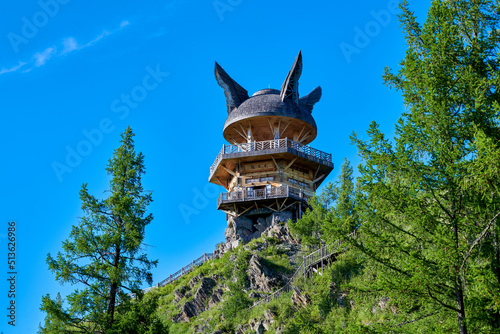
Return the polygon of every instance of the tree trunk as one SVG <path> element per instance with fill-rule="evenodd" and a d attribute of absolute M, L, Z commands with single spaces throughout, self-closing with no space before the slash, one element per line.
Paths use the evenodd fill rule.
<path fill-rule="evenodd" d="M 109 327 L 110 329 L 114 321 L 115 306 L 117 290 L 118 286 L 118 282 L 114 281 L 111 282 L 110 292 L 110 296 L 108 308 L 109 323 Z M 116 249 L 113 263 L 113 267 L 116 268 L 118 267 L 120 258 L 120 253 L 121 249 L 120 248 L 120 244 L 116 245 Z"/>
<path fill-rule="evenodd" d="M 494 272 L 497 280 L 497 284 L 500 285 L 500 251 L 498 235 L 498 227 L 495 226 L 495 227 L 492 234 L 494 246 L 494 255 L 495 259 Z M 496 327 L 500 329 L 500 314 L 494 311 L 493 315 Z"/>
<path fill-rule="evenodd" d="M 465 319 L 465 309 L 464 305 L 463 292 L 461 284 L 460 279 L 456 280 L 455 281 L 455 290 L 456 302 L 458 311 L 457 312 L 459 329 L 459 333 L 462 334 L 466 334 L 468 333 L 466 324 Z"/>

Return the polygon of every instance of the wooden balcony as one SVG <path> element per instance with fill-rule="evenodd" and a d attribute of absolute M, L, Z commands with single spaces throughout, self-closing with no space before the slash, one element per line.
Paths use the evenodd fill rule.
<path fill-rule="evenodd" d="M 305 194 L 302 189 L 295 188 L 285 185 L 280 186 L 275 186 L 262 189 L 241 189 L 226 193 L 221 193 L 217 202 L 217 209 L 221 209 L 224 204 L 231 204 L 241 202 L 263 201 L 268 200 L 284 198 L 292 198 L 306 202 L 310 197 Z"/>
<path fill-rule="evenodd" d="M 280 139 L 256 142 L 237 144 L 239 145 L 224 145 L 218 155 L 210 169 L 210 175 L 209 180 L 211 180 L 221 161 L 225 159 L 233 159 L 264 155 L 270 155 L 284 153 L 289 153 L 311 161 L 313 161 L 329 167 L 329 171 L 333 168 L 332 157 L 332 153 L 326 153 L 308 146 L 307 146 L 286 138 L 284 139 Z"/>

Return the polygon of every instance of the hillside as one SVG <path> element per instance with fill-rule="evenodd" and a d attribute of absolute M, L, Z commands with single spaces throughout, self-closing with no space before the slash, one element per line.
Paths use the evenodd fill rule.
<path fill-rule="evenodd" d="M 276 298 L 267 298 L 285 285 L 301 264 L 303 257 L 313 251 L 292 237 L 287 224 L 283 223 L 268 228 L 261 237 L 227 252 L 216 259 L 207 262 L 177 281 L 162 288 L 154 288 L 143 297 L 142 303 L 148 303 L 152 300 L 157 300 L 157 316 L 169 330 L 169 333 L 322 333 L 345 332 L 374 332 L 382 329 L 384 322 L 391 318 L 400 319 L 405 331 L 418 332 L 417 328 L 422 328 L 421 321 L 417 327 L 412 327 L 407 314 L 399 314 L 398 309 L 386 296 L 353 290 L 354 286 L 371 277 L 363 271 L 363 257 L 349 246 L 340 248 L 332 263 L 326 264 L 315 273 L 305 276 L 299 275 L 288 291 L 281 294 Z M 443 330 L 443 321 L 434 321 Z M 431 332 L 431 327 L 426 323 L 425 328 Z"/>

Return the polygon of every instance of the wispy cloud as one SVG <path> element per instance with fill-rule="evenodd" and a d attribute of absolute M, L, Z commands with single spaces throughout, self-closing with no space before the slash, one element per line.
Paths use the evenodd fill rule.
<path fill-rule="evenodd" d="M 63 48 L 62 54 L 66 54 L 76 50 L 79 48 L 78 45 L 78 44 L 74 38 L 72 37 L 68 37 L 70 38 L 66 38 L 63 40 L 63 44 L 64 50 Z"/>
<path fill-rule="evenodd" d="M 35 67 L 39 67 L 43 65 L 49 60 L 56 54 L 56 48 L 54 47 L 50 47 L 39 53 L 37 53 L 33 56 L 34 60 L 34 65 Z"/>
<path fill-rule="evenodd" d="M 16 65 L 10 68 L 2 68 L 0 71 L 0 75 L 7 73 L 14 72 L 22 68 L 22 67 L 27 64 L 24 62 L 19 62 L 18 65 Z"/>
<path fill-rule="evenodd" d="M 19 62 L 19 64 L 8 68 L 2 68 L 0 71 L 0 75 L 15 72 L 20 70 L 24 73 L 29 72 L 33 69 L 45 65 L 50 59 L 64 56 L 76 51 L 78 51 L 96 44 L 98 42 L 106 37 L 111 35 L 121 30 L 130 25 L 130 21 L 122 21 L 117 29 L 111 31 L 105 30 L 95 38 L 84 44 L 79 44 L 74 37 L 68 37 L 63 39 L 60 46 L 52 46 L 47 48 L 41 52 L 38 52 L 33 55 L 31 60 L 26 62 Z"/>

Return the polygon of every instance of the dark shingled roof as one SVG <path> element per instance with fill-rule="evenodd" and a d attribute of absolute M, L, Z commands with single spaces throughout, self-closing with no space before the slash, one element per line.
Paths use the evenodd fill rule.
<path fill-rule="evenodd" d="M 298 86 L 300 77 L 302 72 L 302 55 L 300 51 L 287 77 L 280 90 L 272 89 L 266 89 L 256 92 L 252 97 L 248 97 L 247 91 L 230 77 L 219 64 L 215 63 L 215 76 L 219 85 L 223 88 L 226 96 L 227 104 L 228 116 L 225 123 L 224 130 L 230 125 L 241 120 L 262 116 L 280 116 L 293 118 L 307 122 L 317 130 L 316 124 L 311 114 L 315 104 L 321 99 L 322 91 L 319 86 L 306 96 L 299 98 Z"/>
<path fill-rule="evenodd" d="M 280 96 L 280 91 L 275 89 L 265 89 L 257 92 L 251 97 L 246 100 L 238 107 L 233 110 L 228 116 L 224 125 L 224 129 L 231 124 L 240 120 L 261 116 L 281 116 L 294 118 L 305 121 L 310 124 L 316 129 L 318 129 L 310 111 L 301 103 L 299 104 L 291 99 L 286 99 L 283 102 Z"/>

